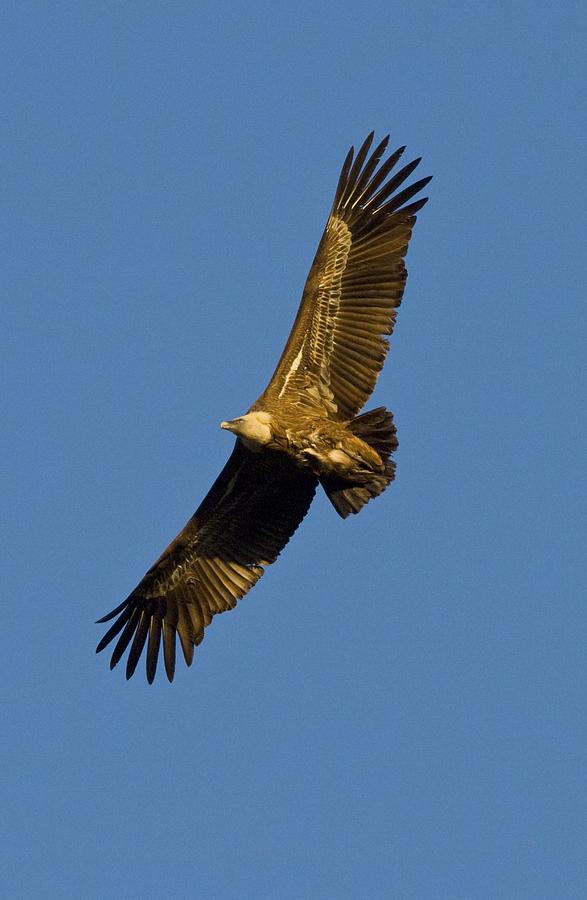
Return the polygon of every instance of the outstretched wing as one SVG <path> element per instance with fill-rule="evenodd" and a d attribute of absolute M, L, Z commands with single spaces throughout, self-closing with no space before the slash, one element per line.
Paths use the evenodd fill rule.
<path fill-rule="evenodd" d="M 130 679 L 147 642 L 146 668 L 149 684 L 155 676 L 161 640 L 167 678 L 172 681 L 175 669 L 176 633 L 179 637 L 187 666 L 191 665 L 194 653 L 214 615 L 233 608 L 262 575 L 266 566 L 274 561 L 305 516 L 314 495 L 317 480 L 297 467 L 283 453 L 251 453 L 237 440 L 233 453 L 200 507 L 125 601 L 98 622 L 118 617 L 97 646 L 98 653 L 119 635 L 111 660 L 111 669 L 116 665 L 132 640 L 125 675 Z"/>
<path fill-rule="evenodd" d="M 397 189 L 407 180 L 421 160 L 415 160 L 390 176 L 405 148 L 401 147 L 379 166 L 390 137 L 385 138 L 367 159 L 373 139 L 371 132 L 355 157 L 352 147 L 343 165 L 331 212 L 305 286 L 301 303 L 290 337 L 268 387 L 253 408 L 258 408 L 280 399 L 316 403 L 333 419 L 343 422 L 356 416 L 371 394 L 388 350 L 388 342 L 381 336 L 392 333 L 397 308 L 401 302 L 407 275 L 404 262 L 417 212 L 426 203 L 427 198 L 409 202 L 431 179 L 423 178 L 397 193 Z"/>

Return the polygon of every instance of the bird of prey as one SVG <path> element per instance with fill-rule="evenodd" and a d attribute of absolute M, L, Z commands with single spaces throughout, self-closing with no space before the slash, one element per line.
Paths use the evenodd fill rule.
<path fill-rule="evenodd" d="M 289 339 L 266 390 L 246 413 L 220 425 L 237 436 L 232 454 L 202 504 L 125 601 L 98 622 L 116 619 L 98 645 L 97 653 L 117 638 L 109 667 L 114 668 L 130 644 L 125 676 L 132 677 L 146 643 L 146 675 L 150 684 L 155 676 L 161 643 L 168 680 L 174 679 L 177 635 L 188 667 L 214 615 L 233 608 L 275 560 L 306 515 L 319 482 L 339 515 L 344 518 L 384 491 L 394 477 L 395 465 L 391 457 L 398 445 L 392 414 L 383 407 L 359 414 L 373 390 L 389 346 L 383 335 L 391 335 L 407 276 L 404 260 L 417 214 L 429 198 L 413 199 L 431 180 L 425 177 L 398 191 L 420 162 L 418 158 L 392 174 L 405 149 L 401 147 L 382 162 L 390 137 L 384 138 L 374 149 L 372 132 L 355 155 L 352 146 L 345 159 L 326 226 L 304 288 L 302 299 Z"/>

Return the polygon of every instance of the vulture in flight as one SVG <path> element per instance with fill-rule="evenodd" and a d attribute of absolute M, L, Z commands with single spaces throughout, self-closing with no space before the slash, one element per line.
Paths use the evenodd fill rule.
<path fill-rule="evenodd" d="M 266 390 L 245 414 L 220 425 L 237 436 L 232 454 L 199 508 L 124 602 L 98 622 L 116 619 L 97 646 L 97 653 L 117 638 L 109 667 L 114 668 L 130 645 L 125 674 L 131 678 L 146 644 L 146 675 L 150 684 L 155 676 L 161 644 L 167 678 L 174 679 L 177 636 L 188 667 L 214 615 L 233 608 L 261 577 L 266 566 L 274 562 L 307 513 L 319 482 L 341 518 L 358 512 L 370 499 L 382 493 L 394 477 L 395 464 L 390 457 L 398 446 L 391 412 L 382 407 L 360 414 L 372 392 L 389 348 L 384 335 L 391 335 L 407 276 L 404 262 L 416 215 L 428 198 L 413 199 L 431 180 L 427 177 L 402 187 L 420 162 L 418 158 L 393 173 L 405 149 L 401 147 L 382 162 L 390 138 L 384 138 L 372 151 L 373 133 L 368 136 L 356 155 L 351 147 L 344 161 L 327 223 L 308 276 L 292 331 Z"/>

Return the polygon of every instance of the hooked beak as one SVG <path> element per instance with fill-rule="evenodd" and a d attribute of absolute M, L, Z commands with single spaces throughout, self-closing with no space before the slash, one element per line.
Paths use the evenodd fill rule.
<path fill-rule="evenodd" d="M 227 421 L 224 421 L 220 423 L 220 428 L 225 430 L 234 431 L 236 424 L 236 420 L 231 420 Z"/>

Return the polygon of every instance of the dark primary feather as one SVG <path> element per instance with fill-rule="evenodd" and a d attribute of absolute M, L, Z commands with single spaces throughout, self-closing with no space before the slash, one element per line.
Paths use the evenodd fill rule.
<path fill-rule="evenodd" d="M 417 167 L 421 159 L 412 161 L 390 177 L 405 148 L 401 147 L 381 163 L 389 138 L 385 137 L 369 155 L 373 140 L 372 132 L 355 155 L 352 147 L 344 162 L 327 224 L 305 286 L 301 303 L 288 341 L 269 385 L 254 407 L 268 409 L 279 399 L 307 402 L 312 398 L 333 420 L 346 421 L 357 415 L 371 394 L 389 348 L 384 336 L 392 333 L 397 308 L 401 303 L 407 275 L 404 261 L 417 213 L 428 200 L 424 198 L 408 203 L 431 180 L 428 176 L 395 193 Z"/>
<path fill-rule="evenodd" d="M 117 664 L 130 644 L 126 670 L 127 679 L 131 677 L 146 646 L 146 670 L 149 683 L 154 679 L 162 640 L 165 669 L 170 682 L 174 677 L 176 633 L 179 637 L 186 664 L 191 665 L 194 652 L 213 616 L 232 608 L 263 574 L 264 567 L 274 561 L 305 515 L 314 495 L 317 479 L 301 470 L 283 454 L 272 452 L 254 454 L 237 441 L 229 461 L 197 511 L 126 600 L 99 622 L 105 622 L 119 616 L 97 646 L 98 653 L 118 637 L 111 658 L 111 669 Z"/>

